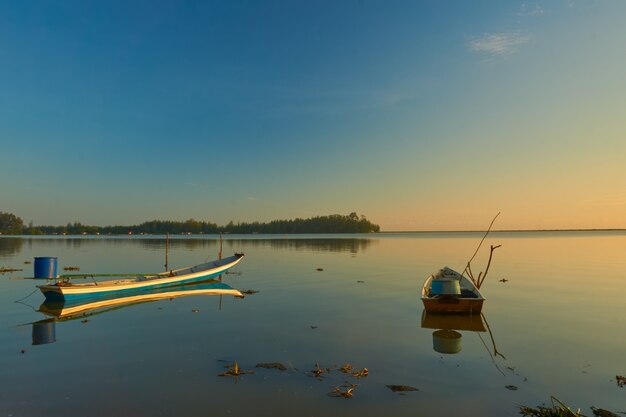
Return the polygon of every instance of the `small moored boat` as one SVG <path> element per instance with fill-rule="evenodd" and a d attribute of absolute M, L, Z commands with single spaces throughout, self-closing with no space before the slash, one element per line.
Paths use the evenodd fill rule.
<path fill-rule="evenodd" d="M 58 301 L 105 297 L 117 294 L 131 293 L 159 288 L 179 285 L 208 279 L 220 275 L 241 261 L 243 254 L 236 254 L 233 256 L 189 267 L 154 275 L 130 277 L 116 280 L 75 284 L 63 279 L 51 284 L 37 286 L 49 301 Z"/>
<path fill-rule="evenodd" d="M 427 278 L 422 288 L 422 299 L 424 306 L 426 312 L 431 313 L 435 312 L 446 313 L 457 313 L 480 314 L 484 300 L 485 299 L 470 279 L 447 267 L 445 267 Z"/>

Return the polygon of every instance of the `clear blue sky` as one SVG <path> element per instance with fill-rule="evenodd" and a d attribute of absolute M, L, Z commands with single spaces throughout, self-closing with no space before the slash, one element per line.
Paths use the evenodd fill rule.
<path fill-rule="evenodd" d="M 0 2 L 0 211 L 11 212 L 36 224 L 132 224 L 151 219 L 230 221 L 260 221 L 356 211 L 389 230 L 484 229 L 494 214 L 502 210 L 498 228 L 626 227 L 626 24 L 626 1 L 371 1 L 57 1 Z"/>

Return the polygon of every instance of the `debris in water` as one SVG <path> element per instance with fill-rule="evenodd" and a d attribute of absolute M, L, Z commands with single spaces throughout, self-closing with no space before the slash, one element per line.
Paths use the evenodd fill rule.
<path fill-rule="evenodd" d="M 367 368 L 363 368 L 362 370 L 353 372 L 352 375 L 357 378 L 367 377 L 369 373 L 368 369 Z"/>
<path fill-rule="evenodd" d="M 500 279 L 499 282 L 505 283 L 509 281 L 508 279 L 504 278 L 502 279 Z"/>
<path fill-rule="evenodd" d="M 250 289 L 246 289 L 239 291 L 243 294 L 248 295 L 259 293 L 261 291 Z"/>
<path fill-rule="evenodd" d="M 31 264 L 31 261 L 24 261 L 24 264 Z"/>
<path fill-rule="evenodd" d="M 329 368 L 321 368 L 317 362 L 315 365 L 315 367 L 311 372 L 316 378 L 321 379 L 321 375 L 324 373 L 327 373 L 331 371 L 331 369 Z"/>
<path fill-rule="evenodd" d="M 5 273 L 14 272 L 23 271 L 23 269 L 7 268 L 3 268 L 5 267 L 1 268 L 0 269 L 0 273 L 4 274 Z"/>
<path fill-rule="evenodd" d="M 315 270 L 319 271 L 323 271 L 323 268 L 318 268 Z"/>
<path fill-rule="evenodd" d="M 338 386 L 337 386 L 332 390 L 334 391 L 329 392 L 328 395 L 333 397 L 352 398 L 353 396 L 354 389 L 359 385 L 356 384 L 346 384 Z M 343 387 L 346 390 L 342 390 Z"/>
<path fill-rule="evenodd" d="M 195 309 L 192 309 L 193 314 L 194 313 L 197 313 L 201 310 L 197 309 L 193 308 Z"/>
<path fill-rule="evenodd" d="M 353 367 L 351 364 L 347 363 L 340 368 L 338 370 L 344 373 L 348 373 L 352 371 Z"/>
<path fill-rule="evenodd" d="M 66 271 L 79 271 L 80 269 L 80 267 L 76 266 L 69 266 L 62 268 Z"/>
<path fill-rule="evenodd" d="M 529 417 L 586 417 L 580 413 L 580 409 L 575 412 L 573 411 L 561 401 L 552 396 L 551 398 L 552 402 L 552 407 L 539 406 L 535 408 L 524 406 L 519 406 L 519 411 L 522 416 Z"/>
<path fill-rule="evenodd" d="M 246 371 L 239 368 L 237 361 L 235 361 L 233 365 L 226 366 L 230 369 L 222 374 L 218 374 L 218 376 L 232 376 L 236 377 L 245 374 L 252 374 L 255 372 L 253 371 Z"/>
<path fill-rule="evenodd" d="M 357 283 L 363 283 L 366 281 L 361 280 L 357 280 Z"/>
<path fill-rule="evenodd" d="M 624 387 L 626 384 L 626 377 L 618 375 L 616 375 L 616 381 L 619 387 Z"/>
<path fill-rule="evenodd" d="M 311 325 L 311 327 L 310 325 L 311 329 L 316 329 L 319 327 L 317 326 Z"/>
<path fill-rule="evenodd" d="M 288 370 L 287 369 L 287 368 L 284 364 L 276 362 L 273 362 L 269 363 L 259 363 L 255 366 L 258 368 L 273 369 L 278 369 L 282 371 Z"/>
<path fill-rule="evenodd" d="M 618 415 L 610 411 L 604 409 L 598 408 L 591 406 L 593 407 L 590 407 L 593 412 L 594 416 L 599 417 L 619 417 Z"/>
<path fill-rule="evenodd" d="M 27 352 L 26 351 L 25 349 L 21 349 L 21 353 L 23 354 Z"/>
<path fill-rule="evenodd" d="M 83 323 L 87 323 L 90 321 L 87 319 L 85 319 L 80 322 L 82 323 L 85 324 Z"/>
<path fill-rule="evenodd" d="M 516 391 L 514 390 L 518 390 L 518 387 L 514 385 L 506 385 L 505 388 L 509 390 Z"/>
<path fill-rule="evenodd" d="M 386 385 L 391 391 L 396 392 L 398 392 L 419 391 L 419 389 L 411 386 L 405 385 Z"/>

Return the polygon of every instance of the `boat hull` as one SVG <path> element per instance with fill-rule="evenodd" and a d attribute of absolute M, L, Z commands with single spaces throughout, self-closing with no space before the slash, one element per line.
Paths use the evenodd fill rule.
<path fill-rule="evenodd" d="M 188 268 L 184 270 L 186 273 L 173 276 L 157 277 L 135 277 L 127 279 L 110 282 L 105 281 L 97 284 L 90 284 L 64 285 L 60 283 L 49 285 L 42 285 L 37 286 L 48 301 L 69 301 L 111 296 L 113 295 L 134 293 L 140 291 L 147 291 L 165 287 L 182 285 L 205 280 L 218 276 L 234 266 L 244 257 L 241 255 L 236 255 L 225 259 L 213 262 L 211 267 L 193 272 L 196 267 Z"/>
<path fill-rule="evenodd" d="M 441 298 L 422 298 L 424 308 L 427 313 L 433 313 L 476 314 L 481 314 L 484 299 L 470 298 L 457 298 L 451 297 L 449 298 L 443 297 Z"/>
<path fill-rule="evenodd" d="M 39 311 L 56 319 L 68 320 L 74 318 L 92 314 L 97 310 L 126 307 L 136 304 L 180 297 L 196 295 L 230 295 L 238 297 L 243 297 L 242 293 L 228 285 L 216 280 L 210 279 L 196 283 L 168 287 L 152 290 L 137 291 L 132 293 L 115 294 L 104 297 L 96 297 L 83 300 L 63 301 L 58 302 L 56 301 L 45 300 L 40 306 Z"/>

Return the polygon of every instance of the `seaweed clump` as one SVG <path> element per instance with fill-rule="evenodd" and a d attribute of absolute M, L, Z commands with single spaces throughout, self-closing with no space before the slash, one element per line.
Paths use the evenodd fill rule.
<path fill-rule="evenodd" d="M 562 402 L 554 397 L 551 397 L 552 403 L 552 407 L 538 406 L 536 408 L 525 406 L 520 406 L 519 411 L 522 416 L 529 417 L 586 417 L 578 410 L 575 412 Z"/>

